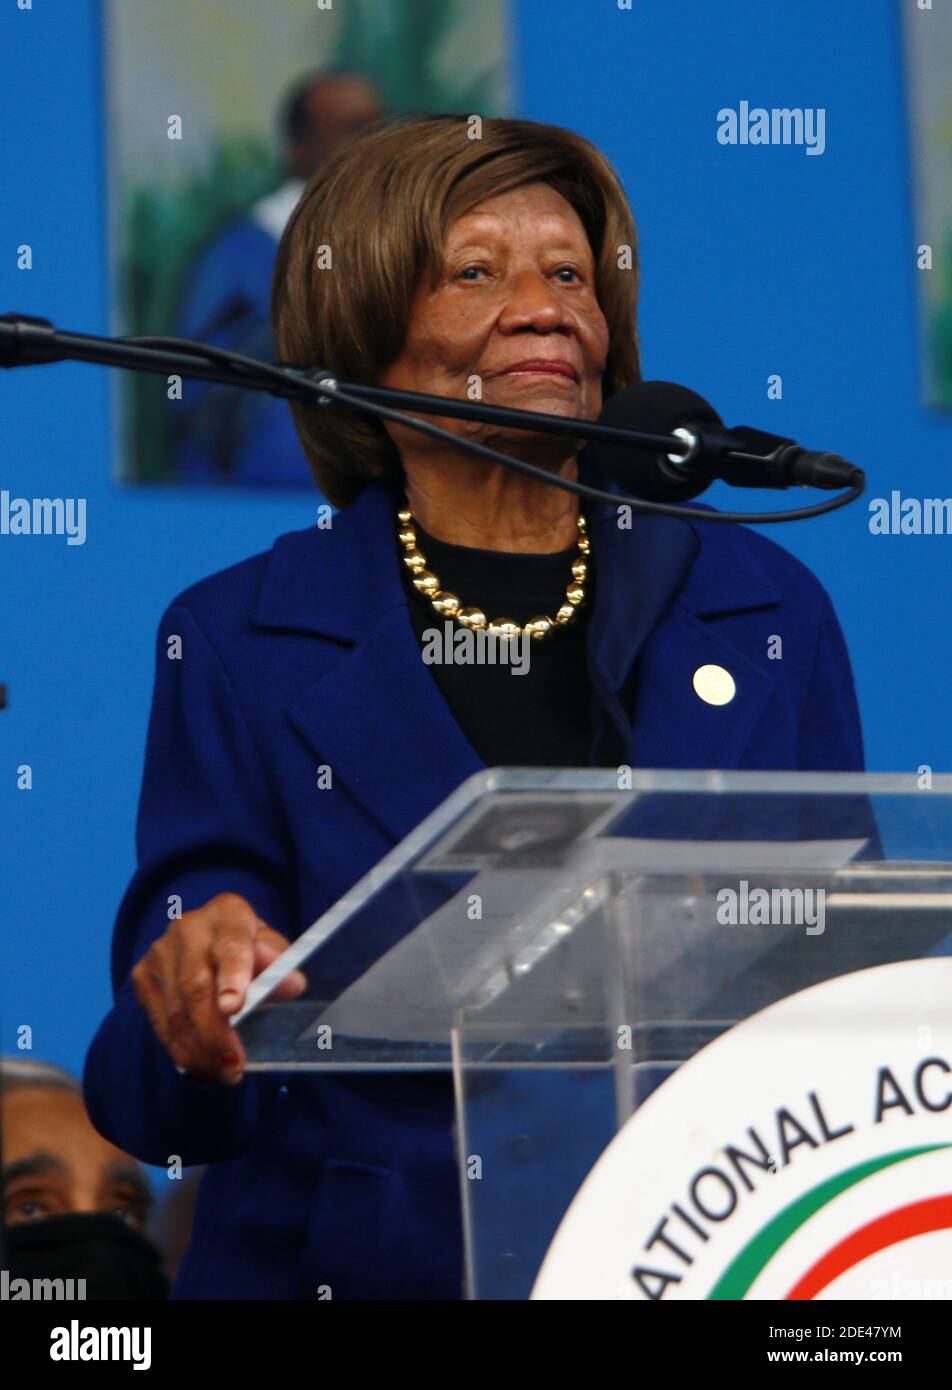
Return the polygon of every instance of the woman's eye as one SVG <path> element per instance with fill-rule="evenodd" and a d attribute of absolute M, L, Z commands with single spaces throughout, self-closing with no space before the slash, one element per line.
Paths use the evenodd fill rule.
<path fill-rule="evenodd" d="M 123 1202 L 114 1210 L 114 1214 L 118 1216 L 134 1229 L 142 1231 L 146 1228 L 148 1222 L 149 1208 L 148 1202 L 138 1197 L 132 1197 Z"/>
<path fill-rule="evenodd" d="M 12 1223 L 19 1221 L 29 1221 L 39 1219 L 47 1214 L 43 1204 L 37 1201 L 26 1201 L 13 1205 L 9 1210 L 8 1221 Z"/>
<path fill-rule="evenodd" d="M 568 266 L 558 268 L 555 272 L 557 276 L 563 276 L 567 275 L 577 279 L 579 279 L 578 272 L 574 267 Z M 563 280 L 563 283 L 569 283 L 569 281 Z"/>
<path fill-rule="evenodd" d="M 466 266 L 458 273 L 458 278 L 473 280 L 478 276 L 485 273 L 485 268 L 481 266 Z"/>

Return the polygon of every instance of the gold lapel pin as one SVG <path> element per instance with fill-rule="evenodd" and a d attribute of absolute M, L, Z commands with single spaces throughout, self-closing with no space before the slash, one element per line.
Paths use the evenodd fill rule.
<path fill-rule="evenodd" d="M 699 667 L 694 673 L 692 679 L 693 688 L 700 699 L 711 705 L 720 706 L 729 703 L 736 695 L 736 683 L 728 670 L 716 664 L 710 664 Z"/>

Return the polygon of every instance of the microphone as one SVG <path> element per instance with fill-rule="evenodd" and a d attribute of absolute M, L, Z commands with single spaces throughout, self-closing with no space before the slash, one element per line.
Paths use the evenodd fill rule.
<path fill-rule="evenodd" d="M 586 446 L 582 456 L 642 499 L 666 502 L 686 501 L 699 495 L 717 479 L 738 487 L 783 489 L 792 486 L 838 489 L 853 486 L 863 475 L 859 468 L 834 453 L 808 451 L 792 440 L 744 425 L 728 429 L 712 406 L 700 395 L 675 383 L 648 380 L 635 384 L 608 398 L 599 417 L 599 425 L 658 434 L 673 434 L 684 442 L 685 452 L 680 456 L 662 451 L 638 451 L 620 443 L 597 439 Z"/>
<path fill-rule="evenodd" d="M 381 420 L 392 419 L 486 459 L 597 501 L 628 501 L 646 511 L 727 524 L 776 523 L 817 517 L 849 504 L 863 494 L 864 472 L 836 454 L 807 451 L 794 441 L 745 426 L 726 429 L 712 406 L 696 393 L 671 382 L 640 382 L 609 398 L 597 422 L 359 383 L 340 382 L 326 369 L 265 362 L 217 346 L 165 335 L 112 338 L 59 330 L 45 317 L 0 313 L 0 369 L 74 360 L 163 375 L 174 373 L 273 394 L 312 406 L 328 404 L 356 410 Z M 418 414 L 480 420 L 524 430 L 590 440 L 582 455 L 591 457 L 604 475 L 621 483 L 626 492 L 621 495 L 555 475 L 530 462 L 505 454 L 476 440 L 450 434 Z M 801 486 L 840 491 L 841 495 L 809 506 L 761 514 L 681 506 L 719 479 L 744 488 Z"/>

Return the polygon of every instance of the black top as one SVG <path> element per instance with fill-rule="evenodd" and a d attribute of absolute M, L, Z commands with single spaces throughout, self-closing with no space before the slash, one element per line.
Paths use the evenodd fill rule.
<path fill-rule="evenodd" d="M 573 621 L 541 641 L 531 640 L 527 674 L 515 674 L 510 664 L 433 663 L 429 668 L 453 716 L 479 757 L 489 766 L 589 766 L 591 762 L 592 692 L 586 661 L 586 638 L 593 595 L 594 566 L 590 564 L 584 605 Z M 414 518 L 419 546 L 431 571 L 439 576 L 441 587 L 457 595 L 463 607 L 479 607 L 489 620 L 508 618 L 520 625 L 540 615 L 553 617 L 564 600 L 578 546 L 550 554 L 500 552 L 457 546 L 430 537 Z M 416 590 L 399 549 L 412 622 L 423 651 L 425 631 L 444 633 L 447 621 L 455 635 L 462 625 L 441 616 Z"/>

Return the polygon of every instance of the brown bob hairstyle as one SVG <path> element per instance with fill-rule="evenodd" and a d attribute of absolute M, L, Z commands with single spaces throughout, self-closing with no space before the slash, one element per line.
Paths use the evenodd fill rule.
<path fill-rule="evenodd" d="M 596 293 L 611 336 L 603 384 L 606 396 L 640 379 L 636 318 L 638 279 L 636 227 L 619 179 L 608 161 L 590 142 L 563 128 L 524 120 L 487 118 L 435 116 L 400 120 L 377 126 L 328 162 L 311 178 L 282 235 L 273 276 L 271 302 L 274 339 L 279 359 L 293 366 L 324 366 L 341 380 L 372 384 L 402 350 L 414 295 L 425 272 L 436 289 L 447 232 L 454 222 L 479 202 L 533 182 L 544 182 L 564 196 L 577 213 L 588 235 L 596 267 Z M 402 470 L 397 450 L 379 422 L 344 408 L 312 406 L 290 403 L 295 427 L 322 494 L 335 505 L 347 506 L 369 478 L 401 479 Z"/>

